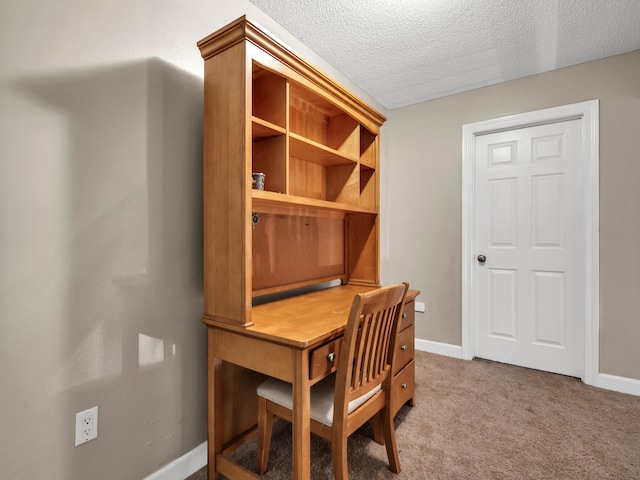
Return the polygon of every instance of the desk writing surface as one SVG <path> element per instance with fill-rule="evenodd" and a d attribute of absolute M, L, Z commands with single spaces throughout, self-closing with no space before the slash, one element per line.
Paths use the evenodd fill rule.
<path fill-rule="evenodd" d="M 351 285 L 341 285 L 254 306 L 252 310 L 252 326 L 246 327 L 204 320 L 209 326 L 235 332 L 245 336 L 261 339 L 295 348 L 304 349 L 314 345 L 318 345 L 331 337 L 342 334 L 346 325 L 354 297 L 359 293 L 364 293 L 380 287 L 373 286 Z M 407 294 L 407 301 L 413 299 L 419 292 L 415 290 L 409 290 Z"/>
<path fill-rule="evenodd" d="M 259 305 L 253 307 L 252 316 L 253 326 L 244 329 L 247 335 L 257 336 L 296 347 L 305 348 L 338 334 L 342 333 L 346 325 L 355 295 L 373 290 L 378 287 L 370 286 L 348 285 L 342 285 Z"/>

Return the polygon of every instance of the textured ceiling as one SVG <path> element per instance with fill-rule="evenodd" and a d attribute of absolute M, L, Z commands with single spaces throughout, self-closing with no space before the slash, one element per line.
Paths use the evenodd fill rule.
<path fill-rule="evenodd" d="M 249 0 L 385 107 L 391 109 L 455 93 L 634 50 L 640 49 L 640 0 Z"/>

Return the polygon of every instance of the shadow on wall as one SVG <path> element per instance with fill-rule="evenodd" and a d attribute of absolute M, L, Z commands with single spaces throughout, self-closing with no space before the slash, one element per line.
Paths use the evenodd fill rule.
<path fill-rule="evenodd" d="M 49 232 L 56 247 L 53 263 L 56 303 L 63 305 L 58 319 L 51 321 L 49 340 L 59 344 L 55 370 L 57 388 L 42 393 L 53 396 L 50 414 L 64 418 L 60 431 L 50 434 L 48 455 L 59 459 L 46 469 L 49 478 L 142 478 L 206 440 L 206 331 L 200 320 L 202 301 L 202 80 L 155 58 L 143 61 L 83 71 L 69 72 L 20 82 L 20 90 L 41 102 L 60 119 L 64 140 L 51 192 L 44 192 L 56 206 L 58 228 Z M 74 449 L 73 413 L 95 406 L 99 407 L 99 434 L 97 439 Z"/>

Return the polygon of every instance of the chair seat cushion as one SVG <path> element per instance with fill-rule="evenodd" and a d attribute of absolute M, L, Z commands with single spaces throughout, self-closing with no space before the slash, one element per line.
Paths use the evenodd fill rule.
<path fill-rule="evenodd" d="M 310 409 L 310 417 L 330 427 L 333 423 L 334 405 L 335 377 L 335 373 L 312 386 L 311 390 Z M 257 390 L 258 395 L 289 409 L 292 410 L 292 384 L 274 378 L 270 378 L 261 384 Z M 375 388 L 363 395 L 349 402 L 348 409 L 348 413 L 351 413 L 382 389 L 382 385 L 380 384 Z"/>

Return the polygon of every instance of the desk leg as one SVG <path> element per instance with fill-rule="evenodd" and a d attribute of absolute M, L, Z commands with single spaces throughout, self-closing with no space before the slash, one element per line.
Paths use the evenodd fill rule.
<path fill-rule="evenodd" d="M 293 431 L 292 460 L 293 458 L 293 480 L 306 480 L 310 478 L 310 389 L 308 355 L 308 351 L 304 350 L 294 350 L 293 355 L 294 375 L 292 387 L 293 391 L 292 427 Z"/>
<path fill-rule="evenodd" d="M 213 347 L 216 331 L 212 328 L 208 328 L 208 425 L 208 480 L 215 480 L 219 479 L 218 471 L 216 461 L 216 455 L 222 451 L 222 404 L 221 375 L 222 361 L 215 357 Z"/>

